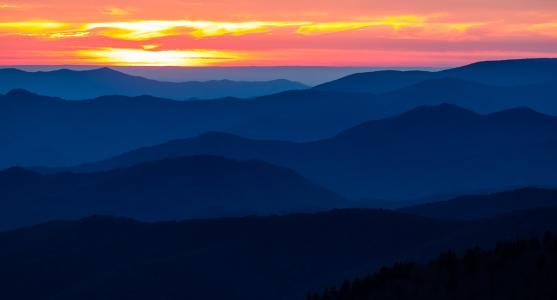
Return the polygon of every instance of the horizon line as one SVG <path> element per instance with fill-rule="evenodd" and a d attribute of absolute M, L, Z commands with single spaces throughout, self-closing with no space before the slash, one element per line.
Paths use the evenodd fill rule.
<path fill-rule="evenodd" d="M 523 58 L 506 58 L 482 60 L 475 60 L 462 64 L 434 65 L 230 65 L 220 66 L 216 65 L 208 66 L 194 66 L 170 65 L 166 66 L 162 65 L 121 65 L 99 64 L 31 64 L 27 65 L 23 64 L 0 64 L 0 68 L 21 67 L 76 67 L 99 68 L 107 67 L 110 68 L 134 68 L 138 67 L 143 68 L 193 68 L 197 69 L 216 68 L 422 68 L 439 69 L 470 65 L 475 63 L 486 62 L 512 61 L 523 60 L 557 59 L 557 57 L 525 57 Z"/>

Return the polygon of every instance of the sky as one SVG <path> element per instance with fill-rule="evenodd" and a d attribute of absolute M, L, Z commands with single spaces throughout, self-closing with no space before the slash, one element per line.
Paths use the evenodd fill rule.
<path fill-rule="evenodd" d="M 101 0 L 87 1 L 65 0 L 0 0 L 0 65 L 97 65 L 120 66 L 400 66 L 425 66 L 436 67 L 460 65 L 474 61 L 534 57 L 557 57 L 557 0 L 335 0 L 155 0 Z"/>

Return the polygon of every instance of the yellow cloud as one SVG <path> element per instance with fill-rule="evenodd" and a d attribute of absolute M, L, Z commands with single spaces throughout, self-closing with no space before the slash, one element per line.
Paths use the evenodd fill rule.
<path fill-rule="evenodd" d="M 47 34 L 48 37 L 51 38 L 56 39 L 67 38 L 71 38 L 86 37 L 90 35 L 90 32 L 84 31 L 71 31 L 67 32 L 59 32 Z"/>
<path fill-rule="evenodd" d="M 74 53 L 82 61 L 97 64 L 122 65 L 165 66 L 205 66 L 218 63 L 241 60 L 245 55 L 229 51 L 199 50 L 179 50 L 153 51 L 133 49 L 106 48 L 91 50 L 81 50 Z"/>
<path fill-rule="evenodd" d="M 359 29 L 371 26 L 373 26 L 368 23 L 362 23 L 340 22 L 333 22 L 329 23 L 321 23 L 304 25 L 299 27 L 296 32 L 302 35 L 313 35 L 326 33 L 339 32 L 343 31 Z"/>
<path fill-rule="evenodd" d="M 391 30 L 382 33 L 394 38 L 425 38 L 452 39 L 475 38 L 466 32 L 470 29 L 484 27 L 500 35 L 511 36 L 536 33 L 548 35 L 557 35 L 556 23 L 530 24 L 487 23 L 477 22 L 470 23 L 454 22 L 437 22 L 434 17 L 405 15 L 401 16 L 392 16 L 353 22 L 312 22 L 308 21 L 290 22 L 268 22 L 260 21 L 238 22 L 199 21 L 183 20 L 151 20 L 116 22 L 88 23 L 65 23 L 49 21 L 12 22 L 0 23 L 0 34 L 6 34 L 32 36 L 58 39 L 65 38 L 75 38 L 93 36 L 102 36 L 115 39 L 135 41 L 147 41 L 152 39 L 170 36 L 187 35 L 198 39 L 228 35 L 236 36 L 265 33 L 281 28 L 289 28 L 296 34 L 308 36 L 370 28 L 386 28 Z"/>
<path fill-rule="evenodd" d="M 195 28 L 191 33 L 191 35 L 198 38 L 215 36 L 226 35 L 239 35 L 259 33 L 267 32 L 274 28 L 297 26 L 304 23 L 278 22 L 253 22 L 231 23 L 207 22 L 194 22 L 192 28 Z"/>
<path fill-rule="evenodd" d="M 312 23 L 298 27 L 296 33 L 303 35 L 313 35 L 336 32 L 360 29 L 370 27 L 389 27 L 395 30 L 405 27 L 413 27 L 424 26 L 426 21 L 425 18 L 414 16 L 398 16 L 394 17 L 386 17 L 375 21 L 359 22 L 339 22 L 317 23 Z"/>
<path fill-rule="evenodd" d="M 72 24 L 48 21 L 31 21 L 29 22 L 0 22 L 0 34 L 17 35 L 33 37 L 51 38 L 55 39 L 64 38 L 72 38 L 89 36 L 90 32 L 80 30 L 72 25 Z"/>
<path fill-rule="evenodd" d="M 37 32 L 42 31 L 46 31 L 61 28 L 67 25 L 66 24 L 57 22 L 45 21 L 33 21 L 29 22 L 4 22 L 0 23 L 0 30 L 11 30 L 23 32 L 30 32 L 35 31 Z"/>
<path fill-rule="evenodd" d="M 553 36 L 557 37 L 557 22 L 549 22 L 547 23 L 543 23 L 531 25 L 529 28 L 529 30 L 540 33 L 541 34 L 549 36 Z"/>
<path fill-rule="evenodd" d="M 202 38 L 226 35 L 242 35 L 268 32 L 277 28 L 291 27 L 296 29 L 296 33 L 304 35 L 312 35 L 333 32 L 352 30 L 369 27 L 390 27 L 396 30 L 403 27 L 423 26 L 425 22 L 424 18 L 416 16 L 396 16 L 392 17 L 386 17 L 375 21 L 359 22 L 333 22 L 313 23 L 308 21 L 292 22 L 224 22 L 177 20 L 173 21 L 136 21 L 122 22 L 90 23 L 85 26 L 85 30 L 98 30 L 100 35 L 106 36 L 119 39 L 134 40 L 145 40 L 167 36 L 185 34 L 198 38 Z"/>
<path fill-rule="evenodd" d="M 413 16 L 391 16 L 368 21 L 348 22 L 324 22 L 316 23 L 307 21 L 293 22 L 263 22 L 259 21 L 239 22 L 195 21 L 185 20 L 154 20 L 115 22 L 69 24 L 52 22 L 28 22 L 0 23 L 0 30 L 7 29 L 23 35 L 59 38 L 82 37 L 92 35 L 98 35 L 117 39 L 137 41 L 143 41 L 167 36 L 188 35 L 197 38 L 203 38 L 230 35 L 235 36 L 268 32 L 278 28 L 292 28 L 297 34 L 309 36 L 374 27 L 386 27 L 398 31 L 403 28 L 424 28 L 432 32 L 447 31 L 458 31 L 463 32 L 479 23 L 428 23 L 427 17 Z"/>
<path fill-rule="evenodd" d="M 280 27 L 295 26 L 302 23 L 276 22 L 239 22 L 235 23 L 229 22 L 176 20 L 174 21 L 138 21 L 120 22 L 92 23 L 85 25 L 85 30 L 99 30 L 100 35 L 121 39 L 130 40 L 144 40 L 173 35 L 188 34 L 196 38 L 200 38 L 225 35 L 240 35 L 266 32 L 273 28 Z"/>

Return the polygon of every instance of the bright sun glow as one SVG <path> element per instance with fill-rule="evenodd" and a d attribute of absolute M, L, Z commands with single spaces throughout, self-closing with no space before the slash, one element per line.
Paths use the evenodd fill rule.
<path fill-rule="evenodd" d="M 177 50 L 155 51 L 128 49 L 105 48 L 97 50 L 81 50 L 76 53 L 78 57 L 86 58 L 89 61 L 99 64 L 122 65 L 163 66 L 200 66 L 216 64 L 228 61 L 236 61 L 242 58 L 241 54 L 225 51 L 203 50 Z"/>

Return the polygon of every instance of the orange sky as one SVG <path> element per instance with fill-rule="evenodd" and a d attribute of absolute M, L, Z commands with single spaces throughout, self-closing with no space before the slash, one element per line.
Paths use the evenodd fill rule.
<path fill-rule="evenodd" d="M 478 60 L 529 57 L 557 57 L 557 0 L 422 0 L 418 1 L 376 0 L 216 0 L 96 1 L 56 0 L 0 0 L 0 65 L 144 65 L 191 66 L 283 65 L 441 66 L 456 65 Z"/>

